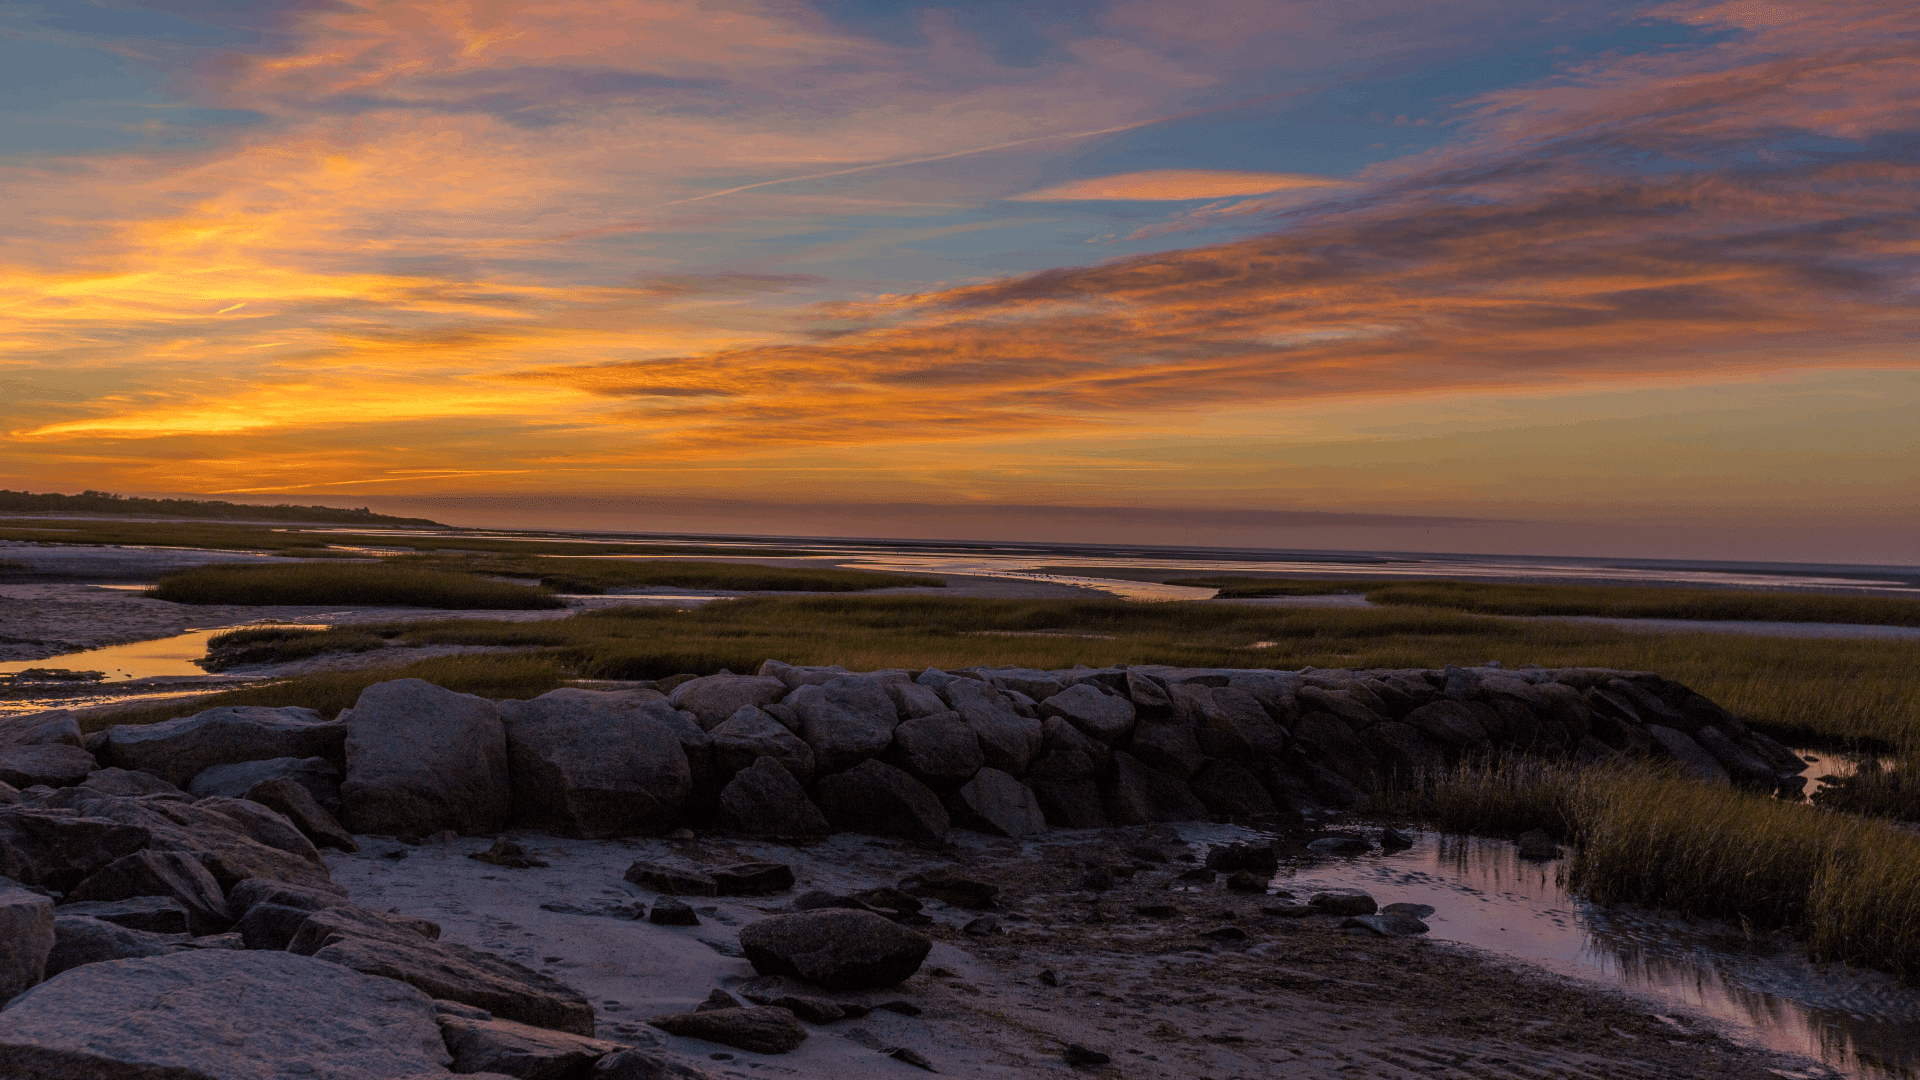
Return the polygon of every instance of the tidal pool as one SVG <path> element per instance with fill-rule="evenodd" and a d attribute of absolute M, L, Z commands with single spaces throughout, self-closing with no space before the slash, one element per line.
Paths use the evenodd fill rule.
<path fill-rule="evenodd" d="M 1799 944 L 1775 935 L 1751 935 L 1725 923 L 1686 920 L 1634 908 L 1601 908 L 1569 894 L 1560 883 L 1564 861 L 1523 863 L 1510 842 L 1420 833 L 1407 851 L 1322 860 L 1279 871 L 1272 884 L 1300 895 L 1331 888 L 1360 888 L 1382 903 L 1409 902 L 1432 905 L 1431 936 L 1532 963 L 1579 980 L 1618 988 L 1712 1021 L 1731 1038 L 1816 1058 L 1843 1075 L 1874 1080 L 1920 1076 L 1920 990 L 1902 988 L 1892 976 L 1809 962 Z"/>

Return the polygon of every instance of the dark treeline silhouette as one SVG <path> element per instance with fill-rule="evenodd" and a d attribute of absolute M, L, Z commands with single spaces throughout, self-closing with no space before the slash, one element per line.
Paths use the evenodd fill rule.
<path fill-rule="evenodd" d="M 439 526 L 429 519 L 395 517 L 374 513 L 367 508 L 351 509 L 321 506 L 240 504 L 214 500 L 154 499 L 87 490 L 77 495 L 0 490 L 0 513 L 74 513 L 164 517 L 204 520 L 239 520 L 363 524 L 399 526 Z"/>

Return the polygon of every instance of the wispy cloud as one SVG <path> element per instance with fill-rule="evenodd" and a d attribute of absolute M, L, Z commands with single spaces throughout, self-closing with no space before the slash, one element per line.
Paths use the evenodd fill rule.
<path fill-rule="evenodd" d="M 1141 200 L 1152 201 L 1180 201 L 1266 194 L 1283 190 L 1312 190 L 1353 186 L 1352 182 L 1335 178 L 1294 174 L 1192 169 L 1162 169 L 1070 181 L 1008 197 L 1013 201 Z"/>

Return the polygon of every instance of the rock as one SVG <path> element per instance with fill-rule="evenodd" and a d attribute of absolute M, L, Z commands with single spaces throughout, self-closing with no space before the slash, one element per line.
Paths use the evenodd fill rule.
<path fill-rule="evenodd" d="M 281 777 L 262 781 L 245 792 L 246 800 L 259 804 L 282 815 L 315 845 L 351 853 L 359 851 L 359 845 L 334 817 L 316 802 L 309 788 L 293 779 Z"/>
<path fill-rule="evenodd" d="M 719 886 L 714 877 L 703 872 L 643 861 L 635 861 L 623 875 L 627 881 L 663 895 L 693 895 L 710 897 L 719 895 Z"/>
<path fill-rule="evenodd" d="M 1210 688 L 1190 685 L 1175 688 L 1173 695 L 1176 715 L 1191 723 L 1202 752 L 1210 757 L 1252 763 L 1281 754 L 1286 747 L 1286 733 L 1250 693 L 1232 687 Z"/>
<path fill-rule="evenodd" d="M 707 999 L 697 1006 L 694 1011 L 699 1012 L 712 1011 L 720 1009 L 737 1009 L 742 1007 L 740 1002 L 724 990 L 715 988 L 709 995 Z"/>
<path fill-rule="evenodd" d="M 196 936 L 223 932 L 229 927 L 224 894 L 212 874 L 191 853 L 145 850 L 128 854 L 95 872 L 68 893 L 68 899 L 78 901 L 117 901 L 139 896 L 171 898 L 186 910 L 190 932 Z"/>
<path fill-rule="evenodd" d="M 23 715 L 0 717 L 0 745 L 14 745 L 18 746 L 64 744 L 79 748 L 83 744 L 77 716 L 68 710 L 51 710 Z"/>
<path fill-rule="evenodd" d="M 266 760 L 214 766 L 204 770 L 192 778 L 186 789 L 195 797 L 222 796 L 241 798 L 256 785 L 272 780 L 288 780 L 298 784 L 320 805 L 338 804 L 341 772 L 333 763 L 322 757 L 297 758 L 285 757 Z"/>
<path fill-rule="evenodd" d="M 1365 839 L 1348 837 L 1327 837 L 1315 840 L 1307 844 L 1308 850 L 1320 854 L 1331 854 L 1342 855 L 1363 854 L 1372 850 L 1373 845 Z"/>
<path fill-rule="evenodd" d="M 1255 775 L 1236 760 L 1213 759 L 1205 762 L 1188 780 L 1189 789 L 1211 813 L 1229 819 L 1250 819 L 1275 815 L 1278 810 L 1271 796 Z"/>
<path fill-rule="evenodd" d="M 378 683 L 362 692 L 355 706 L 340 715 L 346 726 L 346 779 L 342 785 L 342 823 L 352 833 L 423 835 L 449 828 L 467 835 L 499 832 L 507 826 L 512 799 L 504 724 L 493 702 L 472 695 L 458 694 L 415 678 Z"/>
<path fill-rule="evenodd" d="M 770 757 L 777 761 L 802 785 L 812 782 L 815 770 L 815 757 L 811 748 L 783 724 L 756 707 L 746 706 L 710 730 L 715 769 L 729 777 L 750 766 L 760 757 Z"/>
<path fill-rule="evenodd" d="M 1111 1058 L 1107 1054 L 1092 1050 L 1078 1043 L 1069 1043 L 1065 1048 L 1064 1057 L 1067 1064 L 1072 1067 L 1080 1068 L 1110 1064 Z"/>
<path fill-rule="evenodd" d="M 953 905 L 975 910 L 984 910 L 993 906 L 999 890 L 990 884 L 966 877 L 948 868 L 936 868 L 903 878 L 900 885 L 902 891 L 913 897 L 937 899 Z"/>
<path fill-rule="evenodd" d="M 324 863 L 314 845 L 288 818 L 262 803 L 222 796 L 211 796 L 194 803 L 194 809 L 216 813 L 229 820 L 240 833 L 262 845 L 296 856 L 312 864 L 324 873 Z"/>
<path fill-rule="evenodd" d="M 287 950 L 312 912 L 306 909 L 271 903 L 259 903 L 250 907 L 235 927 L 247 949 Z"/>
<path fill-rule="evenodd" d="M 1446 766 L 1446 759 L 1442 751 L 1411 725 L 1390 721 L 1383 721 L 1368 728 L 1362 735 L 1380 760 L 1389 778 L 1406 784 L 1418 777 L 1443 770 Z"/>
<path fill-rule="evenodd" d="M 109 729 L 103 756 L 107 764 L 154 775 L 184 789 L 200 773 L 213 766 L 290 757 L 340 759 L 348 725 L 327 721 L 311 708 L 242 706 L 215 708 L 187 717 L 145 725 L 120 725 Z"/>
<path fill-rule="evenodd" d="M 662 721 L 618 695 L 564 687 L 528 701 L 504 701 L 497 706 L 504 729 L 508 771 L 511 776 L 513 817 L 519 824 L 569 837 L 596 838 L 659 833 L 675 828 L 694 786 L 690 764 L 678 737 Z"/>
<path fill-rule="evenodd" d="M 480 1019 L 441 1013 L 436 1017 L 456 1074 L 487 1072 L 529 1080 L 568 1080 L 586 1075 L 593 1065 L 602 1058 L 626 1048 L 620 1044 L 575 1034 L 565 1033 L 496 1018 Z"/>
<path fill-rule="evenodd" d="M 1348 917 L 1339 925 L 1343 929 L 1364 929 L 1383 937 L 1403 937 L 1427 933 L 1430 929 L 1424 921 L 1409 914 L 1383 912 L 1377 914 Z"/>
<path fill-rule="evenodd" d="M 655 925 L 670 926 L 698 926 L 700 923 L 696 912 L 684 902 L 670 897 L 662 897 L 657 899 L 648 916 L 649 922 Z"/>
<path fill-rule="evenodd" d="M 1383 913 L 1407 915 L 1417 919 L 1424 919 L 1434 914 L 1436 909 L 1430 905 L 1413 903 L 1400 902 L 1386 905 L 1379 910 Z"/>
<path fill-rule="evenodd" d="M 807 685 L 820 685 L 853 674 L 841 666 L 797 666 L 767 659 L 756 672 L 757 676 L 778 678 L 791 691 Z"/>
<path fill-rule="evenodd" d="M 146 847 L 153 835 L 146 829 L 110 820 L 18 806 L 0 808 L 0 876 L 31 886 L 64 892 L 114 860 Z"/>
<path fill-rule="evenodd" d="M 1414 841 L 1397 830 L 1391 827 L 1384 827 L 1380 833 L 1379 844 L 1383 851 L 1389 851 L 1404 850 L 1415 846 Z"/>
<path fill-rule="evenodd" d="M 1698 780 L 1725 785 L 1731 783 L 1731 777 L 1722 765 L 1689 736 L 1677 730 L 1649 723 L 1644 729 L 1650 738 L 1675 761 L 1683 772 Z"/>
<path fill-rule="evenodd" d="M 973 777 L 986 762 L 976 733 L 953 711 L 942 712 L 903 721 L 894 731 L 893 743 L 886 755 L 889 761 L 932 786 L 952 790 Z"/>
<path fill-rule="evenodd" d="M 1477 717 L 1475 711 L 1460 701 L 1441 700 L 1419 707 L 1406 716 L 1406 724 L 1439 743 L 1459 749 L 1480 745 L 1487 741 L 1489 733 Z"/>
<path fill-rule="evenodd" d="M 1095 781 L 1090 778 L 1065 780 L 1036 777 L 1027 781 L 1048 824 L 1055 828 L 1088 829 L 1105 828 L 1108 824 L 1102 797 Z"/>
<path fill-rule="evenodd" d="M 592 1080 L 716 1080 L 711 1073 L 657 1054 L 638 1050 L 624 1050 L 603 1058 L 594 1067 L 590 1075 Z"/>
<path fill-rule="evenodd" d="M 330 908 L 312 913 L 288 946 L 290 952 L 412 985 L 428 995 L 482 1008 L 497 1016 L 537 1026 L 591 1036 L 595 1027 L 592 1007 L 581 993 L 512 961 L 455 943 L 427 940 L 413 923 L 352 908 Z"/>
<path fill-rule="evenodd" d="M 1081 683 L 1040 701 L 1039 710 L 1043 717 L 1059 717 L 1090 737 L 1110 747 L 1124 745 L 1136 724 L 1137 712 L 1132 702 L 1120 695 L 1104 693 L 1092 684 Z"/>
<path fill-rule="evenodd" d="M 818 782 L 820 805 L 828 821 L 838 829 L 921 840 L 942 841 L 949 827 L 949 819 L 936 794 L 904 771 L 876 760 L 868 760 L 847 771 L 825 777 Z"/>
<path fill-rule="evenodd" d="M 205 805 L 164 797 L 83 797 L 76 808 L 83 813 L 143 828 L 149 835 L 147 846 L 154 850 L 189 852 L 201 862 L 224 890 L 249 877 L 266 877 L 325 886 L 331 883 L 326 870 L 303 837 L 297 841 L 305 849 L 298 855 L 257 841 L 243 829 L 264 834 L 266 808 L 248 802 L 208 800 Z M 299 836 L 289 823 L 280 820 L 271 833 L 283 841 Z"/>
<path fill-rule="evenodd" d="M 1140 718 L 1163 719 L 1171 715 L 1172 704 L 1170 694 L 1164 684 L 1139 671 L 1128 670 L 1125 675 L 1125 694 L 1136 708 L 1136 713 Z"/>
<path fill-rule="evenodd" d="M 315 1077 L 362 1078 L 444 1075 L 449 1058 L 429 998 L 410 986 L 282 952 L 198 950 L 81 966 L 39 986 L 0 1012 L 0 1056 L 17 1076 L 235 1080 L 290 1080 Z"/>
<path fill-rule="evenodd" d="M 972 936 L 987 936 L 999 932 L 1001 920 L 1000 916 L 996 914 L 988 914 L 969 921 L 963 928 L 963 933 Z"/>
<path fill-rule="evenodd" d="M 289 883 L 267 878 L 251 878 L 240 881 L 227 890 L 227 915 L 237 923 L 256 904 L 271 903 L 314 911 L 330 908 L 351 906 L 345 888 L 329 882 L 323 885 Z"/>
<path fill-rule="evenodd" d="M 1239 870 L 1230 874 L 1226 883 L 1227 888 L 1234 891 L 1263 894 L 1265 893 L 1269 879 L 1246 870 Z"/>
<path fill-rule="evenodd" d="M 1735 785 L 1746 789 L 1770 794 L 1778 785 L 1779 778 L 1774 768 L 1767 762 L 1739 745 L 1716 728 L 1710 725 L 1700 727 L 1691 737 L 1724 768 Z"/>
<path fill-rule="evenodd" d="M 1172 721 L 1149 721 L 1143 719 L 1136 727 L 1128 751 L 1134 759 L 1150 768 L 1183 781 L 1199 769 L 1206 759 L 1191 725 Z"/>
<path fill-rule="evenodd" d="M 39 785 L 59 788 L 78 785 L 99 767 L 93 756 L 78 747 L 62 743 L 15 745 L 0 744 L 0 781 L 16 788 L 26 788 Z"/>
<path fill-rule="evenodd" d="M 142 772 L 131 771 L 115 767 L 109 767 L 92 772 L 79 786 L 81 796 L 129 796 L 134 797 L 153 794 L 182 794 L 181 789 L 155 776 Z"/>
<path fill-rule="evenodd" d="M 710 731 L 736 715 L 743 709 L 780 702 L 792 689 L 779 679 L 767 676 L 714 675 L 687 681 L 674 688 L 666 700 L 674 708 L 692 713 L 703 728 Z"/>
<path fill-rule="evenodd" d="M 887 691 L 894 701 L 898 714 L 907 720 L 936 715 L 948 711 L 948 707 L 936 692 L 929 687 L 910 682 L 890 682 L 885 685 Z"/>
<path fill-rule="evenodd" d="M 801 723 L 800 735 L 814 753 L 816 771 L 831 773 L 845 770 L 887 751 L 900 720 L 885 684 L 870 678 L 846 675 L 817 685 L 803 686 L 789 694 L 783 703 L 792 709 Z"/>
<path fill-rule="evenodd" d="M 63 903 L 58 913 L 63 916 L 85 916 L 135 930 L 164 934 L 186 934 L 190 932 L 189 913 L 176 898 L 159 896 L 136 896 L 116 901 L 86 901 Z"/>
<path fill-rule="evenodd" d="M 7 882 L 0 881 L 0 1005 L 5 1003 L 46 978 L 46 967 L 55 943 L 54 907 L 51 898 Z"/>
<path fill-rule="evenodd" d="M 1369 746 L 1344 722 L 1328 713 L 1315 711 L 1304 714 L 1292 730 L 1293 737 L 1309 751 L 1312 762 L 1331 771 L 1361 791 L 1373 790 L 1378 784 L 1379 760 Z"/>
<path fill-rule="evenodd" d="M 799 1019 L 808 1023 L 819 1024 L 830 1023 L 844 1018 L 847 1014 L 842 1005 L 826 999 L 788 994 L 762 1003 L 787 1009 Z"/>
<path fill-rule="evenodd" d="M 1277 872 L 1279 865 L 1279 856 L 1269 844 L 1245 842 L 1218 845 L 1211 848 L 1206 855 L 1205 866 L 1209 869 L 1221 872 L 1230 872 L 1244 870 L 1270 877 Z"/>
<path fill-rule="evenodd" d="M 942 693 L 952 708 L 977 737 L 986 765 L 1016 776 L 1024 773 L 1041 751 L 1043 740 L 1043 725 L 1038 719 L 1020 715 L 1005 694 L 985 683 L 967 679 L 959 679 L 947 685 Z"/>
<path fill-rule="evenodd" d="M 1296 692 L 1297 707 L 1303 712 L 1319 712 L 1340 719 L 1351 731 L 1362 731 L 1385 718 L 1381 713 L 1358 700 L 1350 691 L 1334 690 L 1312 685 L 1303 685 Z"/>
<path fill-rule="evenodd" d="M 869 912 L 831 909 L 770 917 L 741 927 L 738 938 L 747 958 L 760 974 L 792 976 L 834 990 L 867 990 L 897 985 L 918 970 L 932 946 L 932 938 Z"/>
<path fill-rule="evenodd" d="M 1358 916 L 1375 914 L 1378 909 L 1373 897 L 1363 891 L 1350 889 L 1339 889 L 1312 894 L 1307 903 L 1316 910 L 1326 914 L 1344 916 Z"/>
<path fill-rule="evenodd" d="M 763 757 L 738 772 L 722 791 L 719 798 L 719 819 L 723 825 L 751 836 L 785 839 L 811 839 L 826 836 L 832 830 L 826 818 L 810 800 L 790 771 L 775 758 Z"/>
<path fill-rule="evenodd" d="M 994 834 L 1018 838 L 1046 832 L 1047 822 L 1032 790 L 1010 775 L 990 767 L 984 767 L 956 793 L 953 802 L 956 808 L 964 811 L 960 818 L 961 824 Z"/>
<path fill-rule="evenodd" d="M 1178 780 L 1168 774 L 1146 766 L 1127 753 L 1115 751 L 1104 802 L 1106 817 L 1113 825 L 1135 825 L 1163 822 L 1210 819 L 1207 808 Z"/>
<path fill-rule="evenodd" d="M 749 862 L 712 871 L 711 877 L 717 886 L 717 896 L 764 896 L 792 889 L 795 879 L 792 868 L 785 864 L 766 862 Z"/>
<path fill-rule="evenodd" d="M 469 854 L 468 858 L 498 866 L 520 869 L 533 868 L 545 868 L 551 865 L 547 862 L 533 857 L 523 846 L 502 838 L 496 840 L 488 849 L 482 852 Z"/>
<path fill-rule="evenodd" d="M 1092 778 L 1101 775 L 1111 763 L 1111 748 L 1091 738 L 1067 721 L 1056 715 L 1043 720 L 1042 755 L 1029 768 L 1027 779 L 1042 778 L 1065 779 Z"/>
<path fill-rule="evenodd" d="M 650 1024 L 674 1035 L 705 1040 L 757 1053 L 772 1054 L 786 1053 L 798 1048 L 808 1035 L 791 1011 L 774 1005 L 749 1009 L 743 1008 L 672 1014 L 651 1019 Z"/>
<path fill-rule="evenodd" d="M 46 974 L 48 978 L 83 965 L 117 960 L 166 955 L 184 950 L 192 939 L 186 932 L 168 933 L 148 931 L 121 926 L 84 915 L 67 914 L 64 908 L 56 911 L 53 918 L 53 948 L 47 957 Z"/>
<path fill-rule="evenodd" d="M 1522 834 L 1515 842 L 1521 859 L 1531 861 L 1550 861 L 1561 856 L 1561 849 L 1546 832 L 1536 829 Z"/>

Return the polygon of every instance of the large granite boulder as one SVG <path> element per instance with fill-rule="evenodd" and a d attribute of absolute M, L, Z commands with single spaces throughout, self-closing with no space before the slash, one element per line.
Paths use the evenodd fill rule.
<path fill-rule="evenodd" d="M 915 683 L 904 681 L 890 681 L 885 684 L 887 691 L 894 701 L 898 714 L 907 720 L 939 714 L 948 711 L 947 705 L 932 688 Z"/>
<path fill-rule="evenodd" d="M 1160 822 L 1211 820 L 1208 810 L 1179 779 L 1157 769 L 1151 768 L 1127 753 L 1115 751 L 1104 795 L 1104 811 L 1109 823 L 1116 825 L 1139 825 Z"/>
<path fill-rule="evenodd" d="M 772 917 L 748 924 L 739 931 L 739 940 L 748 960 L 760 974 L 790 976 L 834 990 L 868 990 L 896 985 L 915 973 L 933 947 L 929 936 L 867 911 L 828 909 Z"/>
<path fill-rule="evenodd" d="M 1688 775 L 1703 781 L 1724 785 L 1731 783 L 1731 778 L 1726 768 L 1692 738 L 1680 731 L 1655 724 L 1647 724 L 1645 730 L 1656 745 Z"/>
<path fill-rule="evenodd" d="M 349 853 L 357 852 L 359 848 L 356 840 L 342 827 L 334 816 L 316 802 L 308 788 L 290 778 L 274 778 L 257 783 L 245 793 L 245 800 L 261 805 L 282 815 L 316 847 L 329 847 Z"/>
<path fill-rule="evenodd" d="M 1043 722 L 1043 747 L 1041 756 L 1030 765 L 1027 780 L 1040 778 L 1067 779 L 1098 776 L 1104 772 L 1111 759 L 1111 748 L 1085 734 L 1082 730 L 1059 716 L 1049 716 Z"/>
<path fill-rule="evenodd" d="M 202 771 L 187 785 L 187 791 L 196 797 L 221 796 L 241 798 L 259 784 L 274 780 L 289 780 L 303 786 L 316 802 L 324 806 L 338 803 L 342 772 L 330 761 L 322 757 L 299 758 L 288 757 L 216 766 Z"/>
<path fill-rule="evenodd" d="M 780 702 L 790 692 L 790 688 L 778 678 L 763 676 L 714 675 L 690 680 L 673 688 L 667 699 L 671 707 L 692 713 L 704 729 L 711 730 L 736 715 L 741 709 Z"/>
<path fill-rule="evenodd" d="M 23 745 L 64 744 L 78 748 L 83 744 L 77 716 L 66 710 L 52 710 L 13 716 L 0 716 L 0 744 Z"/>
<path fill-rule="evenodd" d="M 145 848 L 153 838 L 148 829 L 106 819 L 22 806 L 0 807 L 0 876 L 28 885 L 65 892 L 99 869 L 128 854 Z"/>
<path fill-rule="evenodd" d="M 67 894 L 68 899 L 78 901 L 116 901 L 136 897 L 162 897 L 173 900 L 187 912 L 190 933 L 200 935 L 220 933 L 230 926 L 225 895 L 212 874 L 193 856 L 185 852 L 142 850 L 122 857 L 92 874 Z"/>
<path fill-rule="evenodd" d="M 818 784 L 820 806 L 827 819 L 836 829 L 919 840 L 943 841 L 951 822 L 936 793 L 902 770 L 875 760 L 868 760 L 847 771 L 822 778 Z"/>
<path fill-rule="evenodd" d="M 1056 828 L 1085 829 L 1105 828 L 1108 824 L 1102 795 L 1093 777 L 1063 778 L 1037 776 L 1029 779 L 1028 783 L 1048 824 Z"/>
<path fill-rule="evenodd" d="M 54 907 L 50 898 L 6 881 L 0 881 L 0 1005 L 38 984 L 45 976 L 47 963 L 55 941 Z"/>
<path fill-rule="evenodd" d="M 151 774 L 112 767 L 106 767 L 93 772 L 75 789 L 56 793 L 57 798 L 83 799 L 98 796 L 124 796 L 133 797 L 164 794 L 186 794 L 176 786 Z"/>
<path fill-rule="evenodd" d="M 1193 795 L 1201 801 L 1213 815 L 1231 820 L 1253 819 L 1275 814 L 1277 809 L 1273 799 L 1257 775 L 1236 760 L 1214 759 L 1203 764 L 1188 781 L 1188 786 Z"/>
<path fill-rule="evenodd" d="M 346 775 L 341 791 L 343 824 L 353 833 L 426 835 L 445 830 L 471 835 L 499 832 L 509 824 L 512 797 L 504 726 L 495 704 L 481 697 L 456 693 L 415 678 L 379 683 L 363 691 L 353 709 L 344 711 Z"/>
<path fill-rule="evenodd" d="M 1406 716 L 1404 723 L 1437 742 L 1455 749 L 1465 749 L 1483 744 L 1489 739 L 1489 733 L 1477 712 L 1466 703 L 1450 700 L 1440 700 L 1419 707 Z"/>
<path fill-rule="evenodd" d="M 789 1009 L 777 1006 L 757 1008 L 719 1008 L 664 1015 L 650 1019 L 649 1024 L 673 1035 L 698 1039 L 761 1054 L 781 1054 L 797 1049 L 809 1035 Z"/>
<path fill-rule="evenodd" d="M 1368 728 L 1362 735 L 1381 762 L 1387 777 L 1394 782 L 1409 783 L 1421 776 L 1439 772 L 1446 767 L 1446 757 L 1442 750 L 1418 729 L 1406 723 L 1383 721 Z"/>
<path fill-rule="evenodd" d="M 190 928 L 190 914 L 180 902 L 170 897 L 138 896 L 114 901 L 79 901 L 62 903 L 59 914 L 63 916 L 85 916 L 128 928 L 152 933 L 171 934 L 187 934 Z"/>
<path fill-rule="evenodd" d="M 42 984 L 0 1012 L 0 1058 L 17 1077 L 175 1080 L 365 1080 L 444 1074 L 450 1060 L 429 997 L 409 985 L 284 952 L 199 950 L 80 966 Z"/>
<path fill-rule="evenodd" d="M 212 766 L 287 757 L 340 759 L 347 728 L 344 723 L 327 721 L 311 708 L 240 706 L 215 708 L 187 717 L 146 725 L 120 725 L 109 729 L 102 755 L 105 764 L 150 773 L 184 789 L 199 773 Z"/>
<path fill-rule="evenodd" d="M 232 822 L 240 832 L 261 844 L 299 857 L 324 870 L 325 865 L 314 844 L 291 819 L 265 804 L 250 800 L 220 796 L 211 796 L 194 803 L 197 809 L 216 813 Z"/>
<path fill-rule="evenodd" d="M 1229 686 L 1217 688 L 1184 685 L 1173 688 L 1176 715 L 1193 727 L 1196 740 L 1203 753 L 1210 757 L 1253 762 L 1285 752 L 1287 734 L 1252 694 Z"/>
<path fill-rule="evenodd" d="M 949 710 L 904 721 L 896 728 L 892 745 L 887 754 L 887 760 L 935 788 L 950 790 L 972 778 L 986 762 L 978 737 L 955 712 Z"/>
<path fill-rule="evenodd" d="M 1014 775 L 1022 775 L 1042 750 L 1044 729 L 1040 719 L 1020 715 L 1015 709 L 1012 700 L 995 687 L 973 679 L 957 678 L 939 690 L 952 709 L 976 735 L 987 765 Z"/>
<path fill-rule="evenodd" d="M 802 786 L 811 782 L 815 771 L 815 756 L 811 747 L 779 721 L 753 705 L 746 705 L 710 730 L 714 766 L 719 773 L 730 777 L 763 757 L 770 757 L 780 762 Z"/>
<path fill-rule="evenodd" d="M 1315 711 L 1334 716 L 1356 731 L 1363 730 L 1384 718 L 1380 712 L 1359 700 L 1351 689 L 1332 689 L 1311 685 L 1302 685 L 1295 694 L 1301 712 Z"/>
<path fill-rule="evenodd" d="M 829 823 L 785 765 L 771 757 L 762 757 L 738 772 L 722 791 L 719 798 L 719 821 L 725 827 L 752 836 L 779 839 L 811 839 L 826 836 L 831 830 Z"/>
<path fill-rule="evenodd" d="M 791 691 L 807 685 L 820 685 L 855 674 L 840 666 L 800 666 L 769 659 L 763 662 L 755 674 L 761 677 L 770 677 L 778 679 Z"/>
<path fill-rule="evenodd" d="M 66 908 L 79 905 L 63 905 L 54 915 L 54 946 L 47 959 L 47 977 L 87 964 L 126 959 L 166 955 L 188 948 L 189 936 L 186 932 L 161 932 L 128 927 L 85 915 L 69 913 Z"/>
<path fill-rule="evenodd" d="M 899 720 L 892 698 L 882 681 L 860 676 L 840 676 L 819 684 L 804 684 L 786 697 L 784 704 L 793 710 L 801 725 L 799 734 L 814 752 L 817 771 L 837 773 L 883 753 L 891 743 Z"/>
<path fill-rule="evenodd" d="M 325 866 L 314 859 L 262 843 L 244 830 L 249 827 L 228 808 L 229 812 L 167 796 L 81 798 L 74 808 L 82 814 L 112 820 L 140 828 L 148 834 L 147 846 L 158 851 L 177 851 L 192 854 L 225 889 L 248 877 L 268 877 L 285 881 L 325 885 L 331 882 Z"/>
<path fill-rule="evenodd" d="M 1305 713 L 1297 722 L 1292 733 L 1295 740 L 1305 748 L 1312 760 L 1361 790 L 1371 790 L 1377 786 L 1380 767 L 1379 759 L 1366 742 L 1346 723 L 1330 714 L 1318 711 Z"/>
<path fill-rule="evenodd" d="M 492 1073 L 531 1080 L 566 1080 L 585 1076 L 597 1061 L 625 1048 L 622 1044 L 500 1019 L 482 1019 L 443 1012 L 438 1018 L 445 1045 L 453 1057 L 452 1068 L 456 1074 Z"/>
<path fill-rule="evenodd" d="M 1135 760 L 1181 781 L 1199 768 L 1207 756 L 1201 748 L 1193 725 L 1175 720 L 1143 720 L 1136 726 L 1128 751 Z"/>
<path fill-rule="evenodd" d="M 1724 768 L 1735 785 L 1763 793 L 1770 793 L 1778 786 L 1779 778 L 1775 771 L 1767 762 L 1738 744 L 1713 726 L 1702 726 L 1693 735 L 1694 741 Z"/>
<path fill-rule="evenodd" d="M 958 789 L 950 801 L 956 822 L 966 827 L 998 835 L 1017 838 L 1041 834 L 1047 830 L 1047 821 L 1033 791 L 1015 777 L 990 767 L 982 767 L 972 779 Z"/>
<path fill-rule="evenodd" d="M 664 832 L 676 827 L 693 785 L 688 758 L 675 733 L 647 712 L 627 707 L 614 695 L 563 687 L 529 701 L 503 701 L 497 708 L 504 724 L 515 822 L 564 836 L 594 838 Z"/>
<path fill-rule="evenodd" d="M 98 766 L 94 757 L 79 747 L 61 743 L 48 743 L 31 745 L 0 744 L 0 781 L 16 788 L 25 788 L 40 785 L 59 788 L 81 784 Z"/>
<path fill-rule="evenodd" d="M 1104 692 L 1092 683 L 1079 683 L 1040 701 L 1039 708 L 1042 717 L 1060 717 L 1084 733 L 1108 746 L 1122 746 L 1131 735 L 1137 716 L 1135 706 L 1125 697 Z"/>

